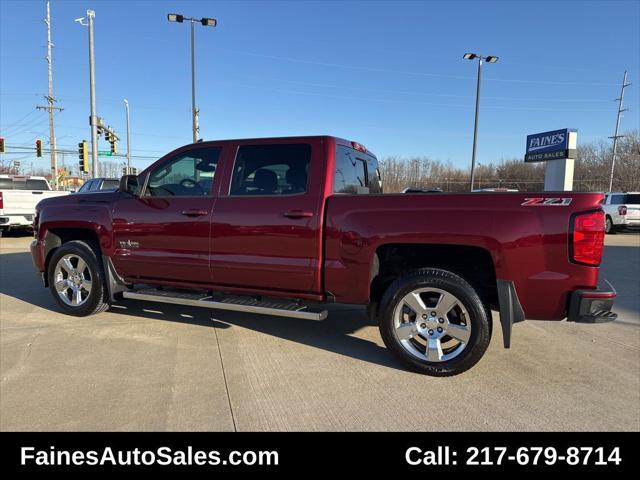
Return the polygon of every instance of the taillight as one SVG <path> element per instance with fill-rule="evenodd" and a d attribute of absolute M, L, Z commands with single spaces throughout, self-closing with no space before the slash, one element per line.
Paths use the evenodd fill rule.
<path fill-rule="evenodd" d="M 0 194 L 0 209 L 1 209 L 5 208 L 3 206 L 3 196 L 1 191 Z"/>
<path fill-rule="evenodd" d="M 605 232 L 604 216 L 604 212 L 600 210 L 573 215 L 572 236 L 570 248 L 571 260 L 577 263 L 590 266 L 598 266 L 601 262 Z"/>
<path fill-rule="evenodd" d="M 621 215 L 626 215 L 627 213 L 627 206 L 619 206 L 618 209 L 618 214 Z"/>

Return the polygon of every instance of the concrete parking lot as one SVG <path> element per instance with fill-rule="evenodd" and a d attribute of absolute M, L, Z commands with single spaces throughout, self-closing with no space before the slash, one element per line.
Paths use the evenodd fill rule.
<path fill-rule="evenodd" d="M 500 329 L 496 327 L 488 353 L 474 369 L 453 378 L 431 378 L 406 371 L 386 352 L 376 326 L 369 323 L 362 308 L 334 306 L 327 321 L 317 322 L 126 301 L 105 313 L 85 319 L 60 315 L 48 290 L 42 288 L 28 253 L 29 236 L 12 235 L 0 239 L 0 430 L 200 430 L 232 431 L 349 430 L 640 430 L 640 234 L 621 234 L 608 237 L 602 274 L 614 284 L 619 294 L 616 310 L 621 315 L 614 324 L 593 325 L 532 321 L 515 325 L 511 350 L 503 350 Z"/>

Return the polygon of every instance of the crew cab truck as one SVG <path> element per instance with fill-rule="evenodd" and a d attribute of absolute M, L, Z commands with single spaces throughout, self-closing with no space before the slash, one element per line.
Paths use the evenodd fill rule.
<path fill-rule="evenodd" d="M 121 298 L 320 320 L 327 316 L 326 304 L 332 302 L 367 305 L 370 316 L 377 319 L 385 346 L 412 370 L 436 376 L 454 375 L 469 369 L 482 357 L 491 339 L 491 309 L 498 310 L 506 348 L 510 344 L 512 325 L 527 318 L 595 323 L 613 320 L 614 288 L 599 288 L 598 270 L 603 250 L 604 224 L 601 193 L 555 193 L 383 194 L 376 157 L 359 143 L 326 136 L 201 142 L 185 146 L 166 155 L 138 175 L 122 177 L 119 190 L 98 195 L 82 193 L 41 202 L 37 207 L 36 236 L 31 248 L 34 263 L 62 311 L 82 317 L 100 312 Z"/>

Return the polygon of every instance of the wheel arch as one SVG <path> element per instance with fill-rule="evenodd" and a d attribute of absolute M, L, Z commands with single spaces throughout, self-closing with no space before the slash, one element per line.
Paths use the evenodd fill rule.
<path fill-rule="evenodd" d="M 96 254 L 98 258 L 101 258 L 101 248 L 98 233 L 94 230 L 90 228 L 69 228 L 62 227 L 58 228 L 52 228 L 47 230 L 44 236 L 44 269 L 45 275 L 43 276 L 45 285 L 48 288 L 48 271 L 51 258 L 56 249 L 69 241 L 76 240 L 85 241 L 97 249 Z"/>
<path fill-rule="evenodd" d="M 379 301 L 387 287 L 399 276 L 410 271 L 428 267 L 445 269 L 457 274 L 470 283 L 479 293 L 482 299 L 490 305 L 497 305 L 498 296 L 495 264 L 490 252 L 483 247 L 468 245 L 397 243 L 390 243 L 379 246 L 376 250 L 371 265 L 369 282 L 371 303 Z"/>
<path fill-rule="evenodd" d="M 524 315 L 513 282 L 497 278 L 494 260 L 489 250 L 482 247 L 470 245 L 416 244 L 407 244 L 389 243 L 377 248 L 372 263 L 369 282 L 370 292 L 370 301 L 368 309 L 369 318 L 376 318 L 380 301 L 386 290 L 396 278 L 411 271 L 426 267 L 439 268 L 453 272 L 467 281 L 478 293 L 489 312 L 493 309 L 499 311 L 502 330 L 504 348 L 510 348 L 512 324 L 524 321 Z"/>

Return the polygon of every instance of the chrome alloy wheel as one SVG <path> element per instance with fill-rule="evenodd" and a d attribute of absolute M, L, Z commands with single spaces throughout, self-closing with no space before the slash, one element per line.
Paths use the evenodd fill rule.
<path fill-rule="evenodd" d="M 394 332 L 404 349 L 422 361 L 435 362 L 444 362 L 452 359 L 461 354 L 469 342 L 471 331 L 471 326 L 468 312 L 461 301 L 451 293 L 437 288 L 427 287 L 414 290 L 403 297 L 394 309 Z"/>
<path fill-rule="evenodd" d="M 54 276 L 55 288 L 59 296 L 65 304 L 74 307 L 82 306 L 87 300 L 91 292 L 92 284 L 91 274 L 85 261 L 77 255 L 73 254 L 69 254 L 61 257 L 55 267 Z"/>

